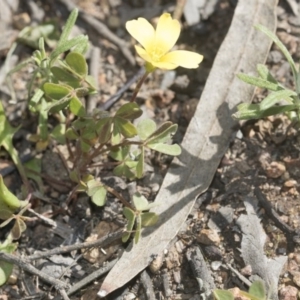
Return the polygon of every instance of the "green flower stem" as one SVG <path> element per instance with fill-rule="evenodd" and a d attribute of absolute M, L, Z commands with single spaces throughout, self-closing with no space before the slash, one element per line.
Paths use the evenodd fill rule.
<path fill-rule="evenodd" d="M 147 77 L 150 73 L 149 71 L 146 71 L 144 75 L 142 76 L 135 89 L 131 99 L 130 102 L 134 102 L 139 91 L 142 85 Z"/>

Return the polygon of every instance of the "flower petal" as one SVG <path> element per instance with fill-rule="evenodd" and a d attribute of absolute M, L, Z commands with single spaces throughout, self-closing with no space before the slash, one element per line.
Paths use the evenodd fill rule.
<path fill-rule="evenodd" d="M 138 18 L 137 20 L 133 20 L 126 22 L 126 28 L 130 35 L 134 38 L 146 49 L 147 49 L 154 43 L 155 35 L 155 31 L 153 27 L 146 19 L 142 18 Z"/>
<path fill-rule="evenodd" d="M 146 61 L 151 63 L 152 61 L 150 57 L 146 51 L 144 51 L 146 50 L 142 48 L 139 46 L 135 45 L 135 48 L 139 56 Z"/>
<path fill-rule="evenodd" d="M 156 30 L 155 39 L 155 43 L 157 48 L 160 48 L 162 54 L 168 53 L 167 52 L 172 49 L 179 37 L 181 28 L 179 23 L 176 19 L 172 19 L 171 15 L 167 13 L 164 13 L 159 19 Z"/>
<path fill-rule="evenodd" d="M 172 70 L 178 67 L 178 64 L 173 64 L 173 63 L 158 61 L 160 62 L 152 62 L 152 65 L 157 68 L 165 70 Z"/>
<path fill-rule="evenodd" d="M 162 57 L 160 61 L 163 62 L 177 65 L 186 68 L 197 68 L 203 59 L 203 56 L 197 53 L 189 51 L 181 50 L 177 50 L 168 53 Z"/>

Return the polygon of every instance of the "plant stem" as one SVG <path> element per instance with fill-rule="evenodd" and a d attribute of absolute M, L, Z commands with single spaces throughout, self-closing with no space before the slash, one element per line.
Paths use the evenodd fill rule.
<path fill-rule="evenodd" d="M 142 85 L 147 77 L 149 73 L 149 72 L 146 71 L 139 81 L 135 89 L 131 99 L 130 102 L 134 102 L 139 91 Z"/>
<path fill-rule="evenodd" d="M 127 200 L 126 201 L 124 197 L 112 188 L 106 185 L 105 186 L 106 190 L 110 193 L 117 197 L 123 204 L 125 206 L 135 211 L 135 207 L 134 209 L 133 207 Z"/>

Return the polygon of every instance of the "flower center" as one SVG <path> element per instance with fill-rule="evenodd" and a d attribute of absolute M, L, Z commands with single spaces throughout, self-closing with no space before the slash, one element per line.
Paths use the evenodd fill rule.
<path fill-rule="evenodd" d="M 150 53 L 149 53 L 153 61 L 158 62 L 164 54 L 164 52 L 160 47 L 156 46 L 155 46 L 151 49 Z"/>

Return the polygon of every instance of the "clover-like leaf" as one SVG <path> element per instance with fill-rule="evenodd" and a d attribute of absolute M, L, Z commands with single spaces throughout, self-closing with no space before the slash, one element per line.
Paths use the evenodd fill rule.
<path fill-rule="evenodd" d="M 78 138 L 79 136 L 77 132 L 72 128 L 68 128 L 66 131 L 65 135 L 67 139 L 74 140 Z"/>
<path fill-rule="evenodd" d="M 149 119 L 142 119 L 137 125 L 136 130 L 137 128 L 137 133 L 141 140 L 145 140 L 155 132 L 156 128 L 157 127 L 155 122 L 153 120 Z"/>
<path fill-rule="evenodd" d="M 166 122 L 163 124 L 147 139 L 147 143 L 163 143 L 169 140 L 170 140 L 171 136 L 175 134 L 177 130 L 178 126 L 177 124 L 173 124 L 172 122 Z"/>
<path fill-rule="evenodd" d="M 80 139 L 80 148 L 82 152 L 86 153 L 91 149 L 91 145 L 86 141 L 82 139 Z"/>
<path fill-rule="evenodd" d="M 132 200 L 134 205 L 137 210 L 140 211 L 149 210 L 149 205 L 148 201 L 143 195 L 138 192 L 137 192 L 133 194 Z"/>
<path fill-rule="evenodd" d="M 121 146 L 123 147 L 119 147 L 111 151 L 109 155 L 114 159 L 118 161 L 124 161 L 127 157 L 129 153 L 130 149 L 130 146 Z"/>
<path fill-rule="evenodd" d="M 113 121 L 112 118 L 101 118 L 97 123 L 95 127 L 96 127 L 96 129 L 98 136 L 99 143 L 106 143 L 109 139 L 110 138 L 112 133 L 111 130 Z"/>
<path fill-rule="evenodd" d="M 148 148 L 168 155 L 177 156 L 181 154 L 181 150 L 180 146 L 176 144 L 170 145 L 162 143 L 150 143 L 146 145 L 148 146 Z"/>
<path fill-rule="evenodd" d="M 136 119 L 141 116 L 143 112 L 140 108 L 136 103 L 128 103 L 123 105 L 116 111 L 115 117 L 123 118 L 124 119 L 129 120 Z"/>
<path fill-rule="evenodd" d="M 146 212 L 141 214 L 141 221 L 142 227 L 147 227 L 155 225 L 157 223 L 158 219 L 159 218 L 157 214 L 153 212 Z"/>
<path fill-rule="evenodd" d="M 125 137 L 127 138 L 131 138 L 137 135 L 137 131 L 134 125 L 129 121 L 125 119 L 115 117 L 114 120 L 114 134 L 121 134 Z"/>
<path fill-rule="evenodd" d="M 59 143 L 63 145 L 66 143 L 65 136 L 66 129 L 66 125 L 64 124 L 59 124 L 55 126 L 50 135 L 51 135 L 51 137 Z"/>
<path fill-rule="evenodd" d="M 85 109 L 81 101 L 76 97 L 72 97 L 70 100 L 70 111 L 75 115 L 80 117 L 84 117 L 86 114 Z"/>
<path fill-rule="evenodd" d="M 130 180 L 134 179 L 135 177 L 135 173 L 131 170 L 135 167 L 134 166 L 130 167 L 126 162 L 123 162 L 123 163 L 119 165 L 114 168 L 113 173 L 114 175 L 119 177 L 123 177 L 123 176 Z M 135 162 L 133 163 L 137 164 L 137 162 Z"/>
<path fill-rule="evenodd" d="M 83 55 L 77 52 L 71 52 L 66 56 L 65 60 L 66 62 L 70 67 L 73 70 L 78 74 L 84 76 L 86 76 L 88 72 L 88 69 L 86 61 Z"/>
<path fill-rule="evenodd" d="M 115 150 L 111 151 L 109 155 L 114 159 L 120 162 L 120 164 L 119 165 L 115 167 L 113 171 L 114 175 L 122 177 L 123 176 L 129 179 L 131 179 L 135 178 L 135 174 L 132 170 L 136 168 L 138 162 L 133 160 L 130 156 L 129 154 L 130 150 L 130 146 L 122 146 L 124 147 L 119 147 Z"/>
<path fill-rule="evenodd" d="M 106 201 L 106 197 L 107 191 L 103 184 L 94 179 L 87 182 L 87 193 L 91 198 L 92 202 L 96 204 L 98 206 L 102 206 L 104 205 Z"/>

